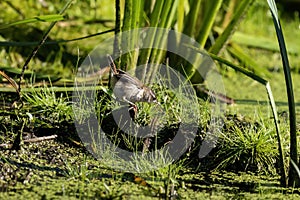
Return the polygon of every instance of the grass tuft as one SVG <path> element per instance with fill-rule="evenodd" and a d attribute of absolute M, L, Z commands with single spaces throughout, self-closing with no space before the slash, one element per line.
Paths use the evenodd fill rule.
<path fill-rule="evenodd" d="M 276 161 L 278 156 L 275 134 L 275 130 L 262 122 L 257 124 L 257 125 L 250 123 L 246 125 L 238 124 L 231 121 L 228 121 L 225 126 L 226 126 L 226 130 L 220 134 L 219 139 L 219 143 L 218 148 L 215 159 L 217 169 L 233 169 L 239 171 L 248 171 L 261 172 L 275 174 Z"/>

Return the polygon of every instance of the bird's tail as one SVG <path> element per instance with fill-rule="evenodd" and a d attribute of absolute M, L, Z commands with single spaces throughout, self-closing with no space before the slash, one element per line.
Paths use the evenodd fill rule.
<path fill-rule="evenodd" d="M 113 74 L 115 75 L 118 74 L 115 63 L 114 62 L 111 56 L 109 55 L 107 55 L 108 61 Z"/>

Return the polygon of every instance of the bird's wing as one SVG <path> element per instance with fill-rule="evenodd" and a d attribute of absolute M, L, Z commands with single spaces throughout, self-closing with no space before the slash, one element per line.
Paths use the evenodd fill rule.
<path fill-rule="evenodd" d="M 131 76 L 127 73 L 124 71 L 118 69 L 117 72 L 118 70 L 118 74 L 115 76 L 119 79 L 121 79 L 121 81 L 122 81 L 133 84 L 139 88 L 142 88 L 143 86 L 142 82 L 135 77 Z"/>

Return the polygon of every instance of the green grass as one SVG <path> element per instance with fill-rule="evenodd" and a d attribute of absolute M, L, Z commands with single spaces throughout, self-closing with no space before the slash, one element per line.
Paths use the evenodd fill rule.
<path fill-rule="evenodd" d="M 61 93 L 57 95 L 52 89 L 51 87 L 45 86 L 42 90 L 38 91 L 33 90 L 32 93 L 24 93 L 24 98 L 25 104 L 29 104 L 29 110 L 27 111 L 33 115 L 35 114 L 40 115 L 44 115 L 44 118 L 48 118 L 50 119 L 55 123 L 61 123 L 65 121 L 71 121 L 74 119 L 71 104 L 71 102 L 69 102 L 69 98 L 67 93 Z"/>
<path fill-rule="evenodd" d="M 276 142 L 275 131 L 272 125 L 268 127 L 264 124 L 260 123 L 255 125 L 245 123 L 245 126 L 242 121 L 238 123 L 232 122 L 227 122 L 226 126 L 225 131 L 220 134 L 219 139 L 218 151 L 215 158 L 217 163 L 216 169 L 223 169 L 228 168 L 239 169 L 243 171 L 266 172 L 264 173 L 276 174 L 276 167 L 275 167 L 278 154 L 277 146 Z"/>
<path fill-rule="evenodd" d="M 212 172 L 206 172 L 214 168 L 207 168 L 205 172 L 195 172 L 195 166 L 206 166 L 203 160 L 198 160 L 197 155 L 200 143 L 194 144 L 181 161 L 171 164 L 162 151 L 147 160 L 137 156 L 133 162 L 126 166 L 123 160 L 118 161 L 120 166 L 133 167 L 143 172 L 152 163 L 165 167 L 158 170 L 128 176 L 119 170 L 108 168 L 113 149 L 107 149 L 99 161 L 83 148 L 72 125 L 74 117 L 84 124 L 94 110 L 89 104 L 76 111 L 77 115 L 73 115 L 74 108 L 70 102 L 70 96 L 61 88 L 63 92 L 59 92 L 50 86 L 24 92 L 24 107 L 20 110 L 6 108 L 1 110 L 0 121 L 0 143 L 12 143 L 17 134 L 21 129 L 25 140 L 32 132 L 38 136 L 58 134 L 59 138 L 53 141 L 23 144 L 21 152 L 1 149 L 0 166 L 0 199 L 30 198 L 67 198 L 71 199 L 100 198 L 106 199 L 119 198 L 142 199 L 164 198 L 173 186 L 181 198 L 212 199 L 240 198 L 253 199 L 299 199 L 299 190 L 295 188 L 287 189 L 280 188 L 279 179 L 276 175 L 276 143 L 268 100 L 264 87 L 239 73 L 225 67 L 220 66 L 227 96 L 236 99 L 236 105 L 226 106 L 226 116 L 234 115 L 235 124 L 231 124 L 233 119 L 225 119 L 225 129 L 219 137 L 217 148 L 209 157 L 215 165 L 219 164 L 219 169 Z M 79 1 L 68 12 L 67 21 L 59 23 L 50 34 L 51 38 L 67 40 L 103 31 L 113 27 L 113 22 L 109 21 L 114 15 L 113 1 Z M 58 49 L 46 54 L 46 60 L 34 59 L 28 69 L 43 74 L 53 74 L 71 79 L 77 61 L 93 49 L 94 45 L 112 34 L 110 34 L 60 45 Z M 283 75 L 279 53 L 241 45 L 242 49 L 257 62 L 260 67 L 270 70 L 270 77 L 264 77 L 270 81 L 278 108 L 284 149 L 288 149 L 287 102 Z M 165 125 L 171 127 L 183 120 L 189 121 L 186 111 L 189 105 L 184 95 L 175 95 L 178 91 L 173 91 L 158 84 L 153 86 L 163 110 L 168 110 L 164 119 Z M 276 41 L 274 28 L 265 3 L 257 2 L 238 29 L 242 33 L 268 38 Z M 52 14 L 61 7 L 60 3 L 47 2 L 50 7 L 44 8 L 35 1 L 28 1 L 25 7 L 23 0 L 15 3 L 27 19 L 42 14 Z M 0 50 L 0 66 L 21 67 L 27 55 L 17 50 L 17 46 Z M 99 93 L 100 97 L 94 105 L 99 121 L 107 117 L 113 108 L 120 108 L 108 100 L 112 92 L 100 88 Z M 209 102 L 200 99 L 193 99 L 199 103 L 199 110 L 195 109 L 194 117 L 199 118 L 198 124 L 200 131 L 196 139 L 203 137 L 211 116 Z M 299 23 L 298 19 L 291 20 L 283 18 L 282 25 L 286 35 L 287 47 L 300 43 L 297 30 Z M 143 144 L 134 137 L 128 137 L 117 133 L 110 138 L 117 145 L 122 145 L 134 152 Z M 155 106 L 140 103 L 137 119 L 139 124 L 149 124 L 155 115 Z M 299 76 L 299 54 L 292 54 L 291 56 L 296 102 L 300 102 L 298 82 Z M 21 15 L 4 3 L 0 3 L 0 9 L 7 11 L 0 14 L 0 18 L 6 23 L 22 19 Z M 169 137 L 170 129 L 154 139 L 166 145 L 164 138 Z M 135 175 L 144 179 L 151 187 L 141 185 L 134 181 Z M 64 52 L 74 55 L 75 65 L 67 56 L 67 62 L 63 62 Z M 1 93 L 1 102 L 9 102 L 15 98 Z M 31 24 L 45 30 L 49 24 L 41 23 Z M 231 173 L 232 170 L 247 171 L 247 173 Z M 107 20 L 96 24 L 95 20 Z M 225 52 L 224 57 L 233 59 Z M 229 171 L 220 171 L 221 167 Z M 84 104 L 84 98 L 79 103 Z M 54 53 L 54 60 L 50 57 Z M 33 38 L 37 41 L 41 38 Z M 300 111 L 297 103 L 297 111 Z M 50 44 L 47 48 L 52 49 Z"/>

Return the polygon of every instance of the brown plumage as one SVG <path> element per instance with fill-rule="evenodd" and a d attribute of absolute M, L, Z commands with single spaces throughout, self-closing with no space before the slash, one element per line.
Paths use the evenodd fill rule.
<path fill-rule="evenodd" d="M 112 78 L 111 82 L 112 82 L 113 91 L 118 100 L 121 101 L 129 103 L 131 105 L 136 105 L 133 103 L 140 102 L 149 102 L 147 103 L 157 102 L 156 97 L 153 91 L 148 87 L 144 85 L 141 81 L 125 72 L 119 69 L 116 69 L 116 67 L 111 56 L 108 55 L 108 58 L 112 72 Z"/>

